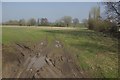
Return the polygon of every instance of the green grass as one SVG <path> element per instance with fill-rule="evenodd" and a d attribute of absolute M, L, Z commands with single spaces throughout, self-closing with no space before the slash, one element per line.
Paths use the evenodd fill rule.
<path fill-rule="evenodd" d="M 30 41 L 35 42 L 45 37 L 45 36 L 44 32 L 36 29 L 30 28 L 16 28 L 14 27 L 15 28 L 11 27 L 7 28 L 9 27 L 4 27 L 2 30 L 3 34 L 2 41 L 5 45 L 6 44 L 17 42 L 23 42 L 24 41 L 25 42 Z"/>
<path fill-rule="evenodd" d="M 103 34 L 96 32 L 95 32 L 88 30 L 80 30 L 76 31 L 47 31 L 47 32 L 55 34 L 63 41 L 65 42 L 63 43 L 67 45 L 66 46 L 70 48 L 69 50 L 72 50 L 73 53 L 76 57 L 79 62 L 78 61 L 79 66 L 84 70 L 82 71 L 87 71 L 88 74 L 92 77 L 108 77 L 106 78 L 113 77 L 111 78 L 117 77 L 118 73 L 117 75 L 118 69 L 117 60 L 118 62 L 117 55 L 117 40 L 109 37 L 103 37 Z"/>
<path fill-rule="evenodd" d="M 3 31 L 2 41 L 3 39 L 3 44 L 7 44 L 5 45 L 11 44 L 15 42 L 25 42 L 29 41 L 33 43 L 44 39 L 47 37 L 47 38 L 50 44 L 55 38 L 56 38 L 60 39 L 63 43 L 65 47 L 69 50 L 70 50 L 71 54 L 73 54 L 78 62 L 77 63 L 84 72 L 90 76 L 88 77 L 102 77 L 113 78 L 118 77 L 117 71 L 118 69 L 117 60 L 118 62 L 117 53 L 117 40 L 109 37 L 103 37 L 103 34 L 96 32 L 85 29 L 75 30 L 41 30 L 37 28 L 21 28 L 5 27 L 1 30 Z"/>

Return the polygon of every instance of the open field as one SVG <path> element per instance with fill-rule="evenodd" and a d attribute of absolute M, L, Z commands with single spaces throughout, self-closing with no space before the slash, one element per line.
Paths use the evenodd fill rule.
<path fill-rule="evenodd" d="M 75 28 L 60 28 L 62 27 L 56 28 L 52 27 L 47 27 L 43 28 L 43 27 L 39 28 L 35 27 L 11 27 L 13 26 L 7 27 L 7 26 L 2 28 L 2 36 L 3 58 L 3 77 L 33 77 L 37 78 L 42 77 L 82 77 L 86 77 L 91 78 L 98 77 L 102 78 L 103 77 L 110 78 L 114 78 L 118 77 L 118 66 L 117 61 L 118 63 L 117 50 L 117 40 L 108 36 L 103 35 L 103 34 L 82 28 L 77 29 Z"/>

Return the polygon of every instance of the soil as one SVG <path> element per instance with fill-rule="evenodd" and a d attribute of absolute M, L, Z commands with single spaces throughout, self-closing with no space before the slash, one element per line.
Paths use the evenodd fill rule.
<path fill-rule="evenodd" d="M 24 43 L 15 43 L 11 45 L 2 45 L 3 55 L 2 53 L 3 58 L 2 59 L 3 67 L 2 71 L 3 73 L 2 77 L 5 78 L 82 78 L 86 76 L 82 73 L 81 72 L 80 68 L 76 63 L 76 61 L 74 57 L 66 47 L 65 49 L 65 47 L 60 40 L 56 39 L 50 44 L 49 45 L 47 40 L 45 40 L 41 41 L 35 44 L 31 44 L 30 42 Z"/>
<path fill-rule="evenodd" d="M 0 79 L 2 79 L 2 45 L 0 43 L 0 61 L 1 59 L 0 64 Z"/>

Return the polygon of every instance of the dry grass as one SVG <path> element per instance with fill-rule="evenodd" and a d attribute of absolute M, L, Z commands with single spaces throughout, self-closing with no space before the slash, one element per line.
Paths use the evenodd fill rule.
<path fill-rule="evenodd" d="M 44 30 L 75 30 L 84 29 L 88 29 L 86 28 L 82 28 L 70 27 L 59 27 L 47 26 L 16 26 L 10 25 L 6 25 L 1 27 L 16 27 L 29 28 L 38 28 Z"/>

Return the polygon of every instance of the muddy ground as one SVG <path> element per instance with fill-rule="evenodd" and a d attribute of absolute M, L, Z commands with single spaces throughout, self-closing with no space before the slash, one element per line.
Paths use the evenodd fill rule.
<path fill-rule="evenodd" d="M 2 45 L 0 43 L 0 61 L 1 59 L 0 64 L 0 80 L 2 77 Z"/>
<path fill-rule="evenodd" d="M 65 48 L 65 47 L 62 42 L 58 39 L 52 40 L 54 41 L 49 44 L 48 45 L 48 41 L 46 39 L 34 44 L 33 44 L 29 42 L 25 43 L 12 43 L 14 44 L 7 46 L 9 45 L 2 45 L 3 49 L 3 57 L 2 59 L 3 67 L 2 71 L 3 73 L 2 77 L 5 78 L 77 78 L 82 78 L 87 76 L 80 70 L 80 68 L 76 63 L 76 61 L 74 57 L 70 52 L 72 52 L 69 49 Z"/>

